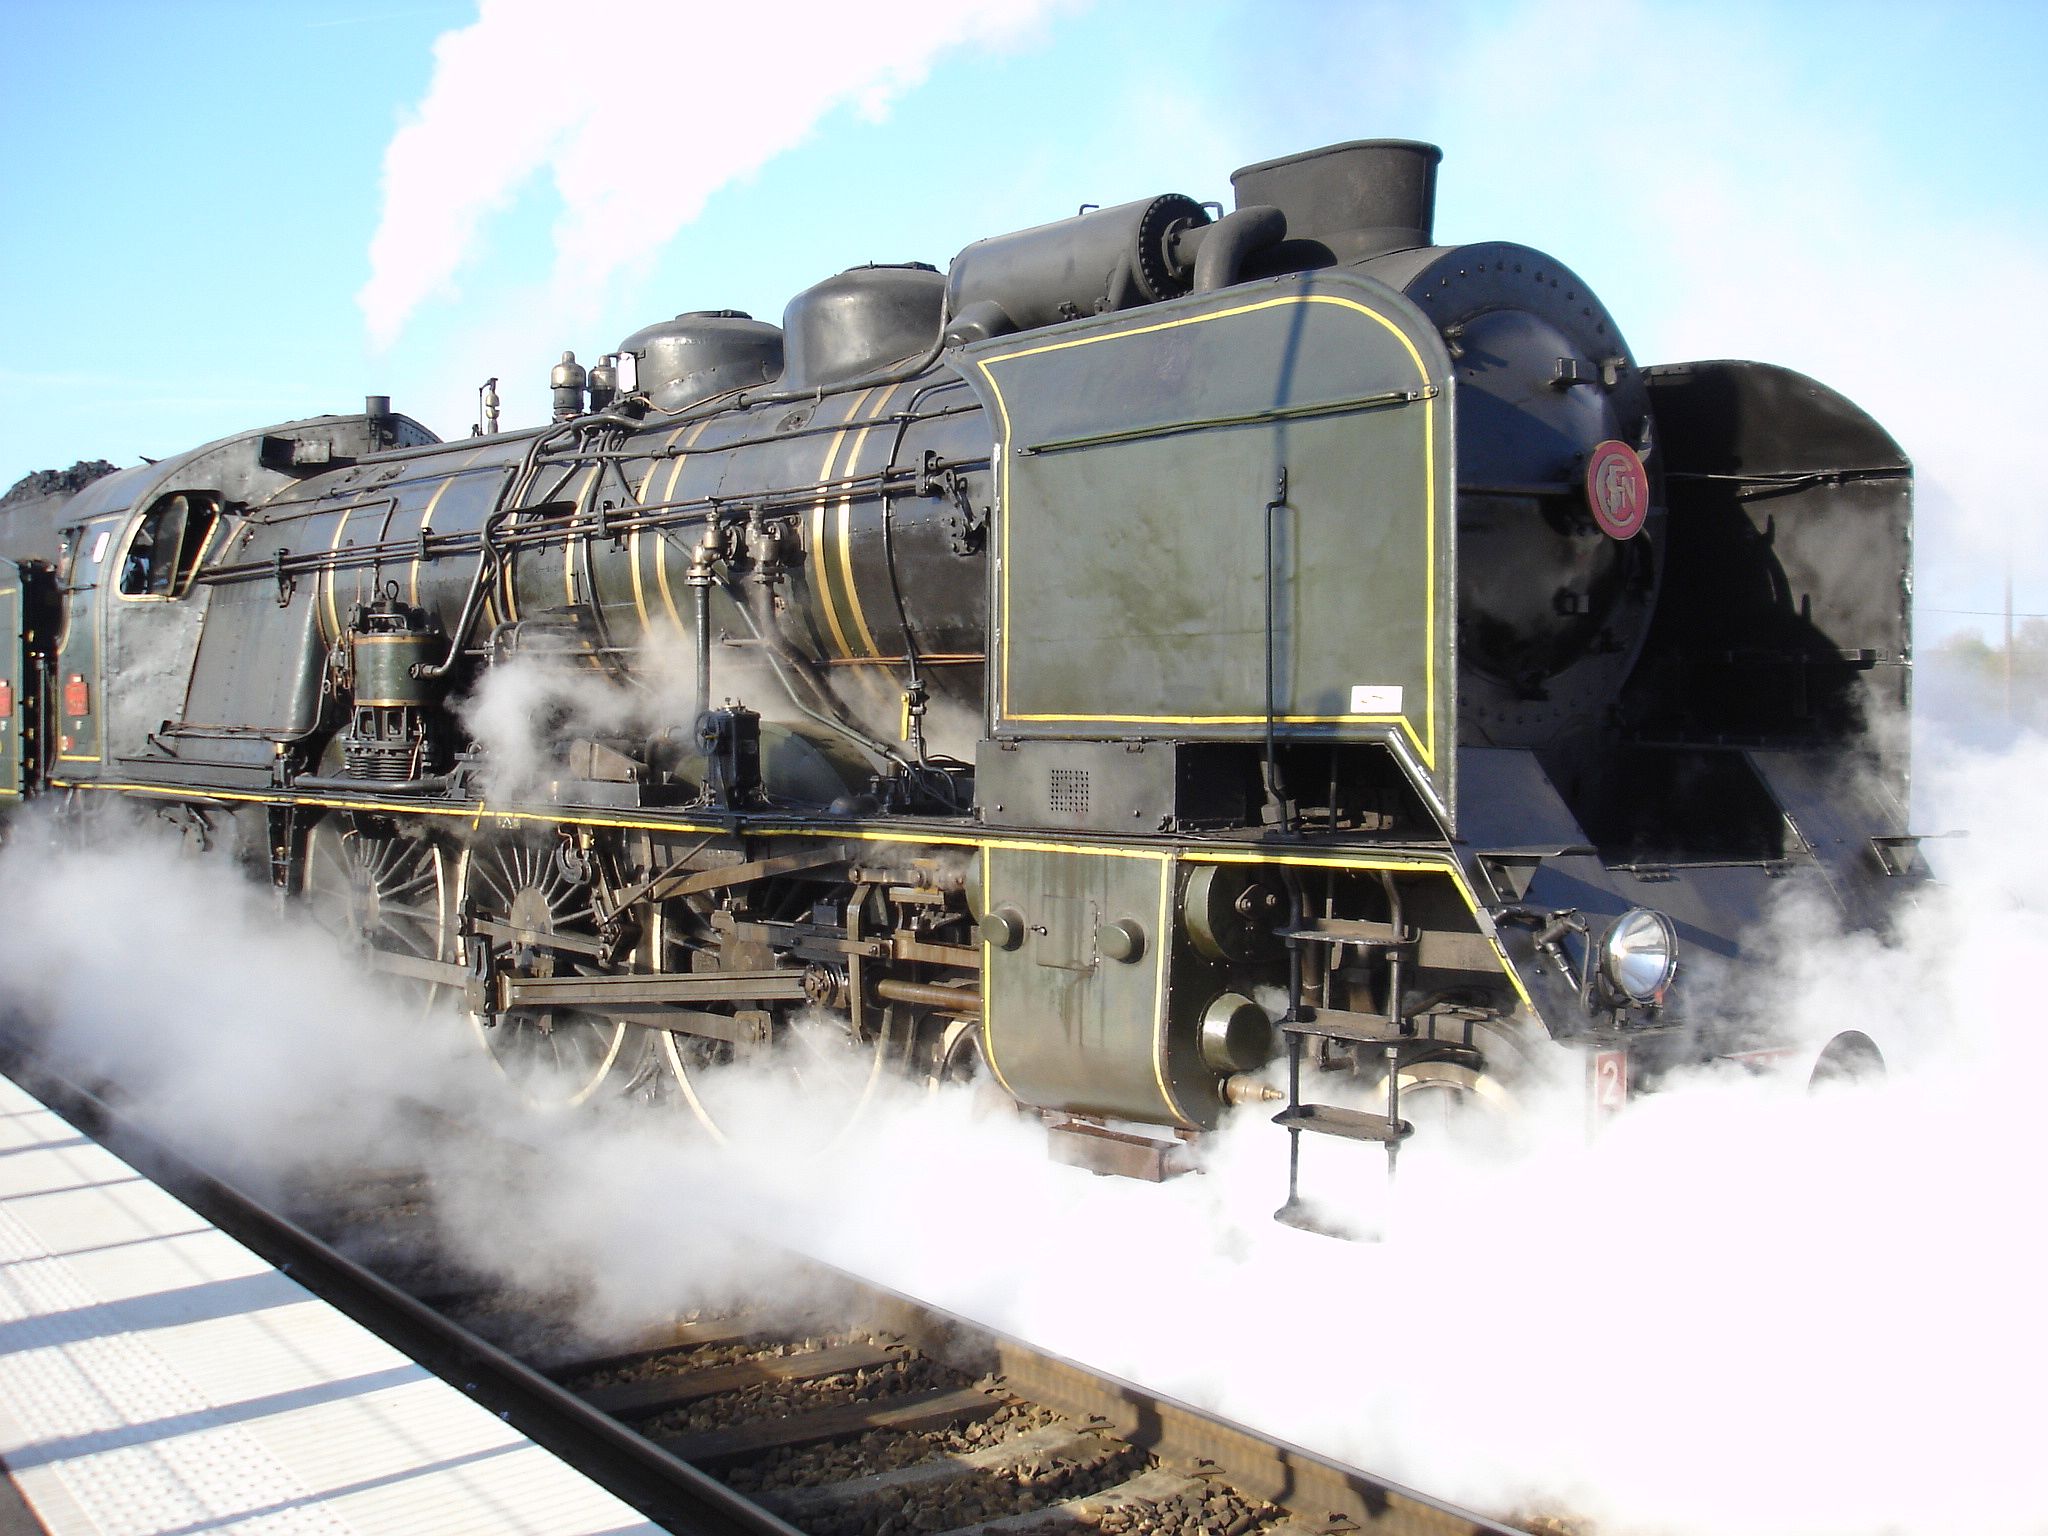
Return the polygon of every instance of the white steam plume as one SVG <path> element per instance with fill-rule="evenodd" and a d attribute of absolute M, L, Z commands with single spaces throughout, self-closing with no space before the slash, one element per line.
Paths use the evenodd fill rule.
<path fill-rule="evenodd" d="M 1897 1068 L 1889 1083 L 1811 1097 L 1784 1081 L 1713 1075 L 1632 1107 L 1588 1145 L 1574 1105 L 1534 1105 L 1510 1156 L 1458 1137 L 1410 1149 L 1390 1202 L 1369 1151 L 1320 1143 L 1307 1151 L 1310 1192 L 1385 1222 L 1386 1242 L 1346 1245 L 1273 1225 L 1285 1178 L 1285 1137 L 1253 1111 L 1209 1147 L 1205 1175 L 1152 1188 L 1050 1166 L 1036 1132 L 957 1093 L 882 1092 L 822 1159 L 812 1137 L 719 1149 L 675 1106 L 523 1124 L 546 1155 L 512 1180 L 453 1146 L 411 1143 L 378 1094 L 443 1093 L 466 1114 L 518 1117 L 455 1025 L 400 1024 L 298 939 L 266 937 L 257 912 L 190 863 L 86 855 L 48 863 L 17 847 L 0 864 L 0 970 L 17 1000 L 68 1020 L 63 1037 L 138 1084 L 156 1113 L 260 1166 L 423 1157 L 470 1261 L 527 1286 L 576 1286 L 585 1330 L 610 1336 L 678 1309 L 779 1290 L 786 1281 L 752 1238 L 781 1241 L 1447 1497 L 1502 1511 L 1569 1510 L 1608 1532 L 2021 1533 L 2048 1527 L 2048 1495 L 2035 1472 L 2032 1392 L 2048 1366 L 2048 1317 L 2036 1303 L 2045 1245 L 2031 1214 L 2038 1096 L 2048 1045 L 2028 980 L 2048 956 L 2048 923 L 2033 880 L 2048 847 L 2032 792 L 2048 769 L 2048 740 L 2030 736 L 2005 756 L 1959 755 L 1928 770 L 1939 812 L 1977 825 L 1887 948 L 1831 935 L 1806 912 L 1784 915 L 1785 972 L 1758 984 L 1802 1036 L 1860 1027 L 1884 1039 Z M 817 1115 L 817 1073 L 769 1064 L 724 1099 L 787 1126 Z"/>
<path fill-rule="evenodd" d="M 0 862 L 0 1010 L 27 1021 L 81 1071 L 103 1075 L 233 1164 L 252 1170 L 362 1161 L 393 1136 L 398 1093 L 462 1094 L 489 1085 L 461 1036 L 446 1028 L 430 1029 L 347 961 L 327 934 L 305 923 L 280 921 L 272 896 L 233 869 L 225 857 L 190 858 L 169 826 L 143 818 L 125 839 L 62 853 L 43 818 L 17 819 Z"/>
<path fill-rule="evenodd" d="M 485 754 L 484 793 L 491 800 L 527 799 L 542 794 L 546 780 L 566 773 L 565 745 L 572 737 L 599 738 L 621 734 L 640 722 L 653 729 L 679 725 L 686 733 L 692 723 L 687 712 L 656 723 L 644 700 L 633 687 L 565 657 L 523 655 L 491 667 L 457 709 L 463 723 Z"/>
<path fill-rule="evenodd" d="M 376 348 L 389 347 L 418 306 L 449 286 L 476 248 L 486 224 L 544 170 L 563 204 L 554 231 L 554 288 L 561 293 L 601 287 L 610 276 L 651 256 L 698 214 L 711 194 L 804 141 L 827 114 L 847 105 L 873 121 L 924 80 L 941 56 L 965 46 L 998 47 L 1015 42 L 1063 0 L 902 0 L 884 15 L 861 7 L 815 4 L 779 8 L 682 3 L 629 7 L 582 19 L 542 0 L 481 0 L 477 21 L 437 39 L 435 71 L 426 95 L 386 148 L 382 212 L 369 252 L 371 275 L 356 296 Z"/>
<path fill-rule="evenodd" d="M 491 800 L 546 798 L 547 781 L 568 775 L 568 747 L 578 739 L 628 738 L 626 748 L 636 756 L 651 740 L 664 739 L 686 778 L 695 775 L 696 658 L 693 643 L 670 628 L 650 632 L 634 656 L 631 670 L 614 677 L 596 667 L 587 652 L 571 648 L 520 652 L 486 670 L 471 693 L 456 706 L 463 724 L 484 754 L 482 787 Z M 767 724 L 804 732 L 850 765 L 861 761 L 838 735 L 797 711 L 788 687 L 759 653 L 725 649 L 714 656 L 709 704 L 745 703 Z M 817 779 L 779 786 L 776 734 L 764 744 L 770 788 L 817 788 Z M 847 786 L 841 784 L 826 795 L 829 800 Z"/>

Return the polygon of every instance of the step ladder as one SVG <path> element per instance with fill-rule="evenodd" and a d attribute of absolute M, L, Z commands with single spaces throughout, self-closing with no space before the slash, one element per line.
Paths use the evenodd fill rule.
<path fill-rule="evenodd" d="M 1400 1069 L 1416 1043 L 1403 1039 L 1398 1022 L 1406 955 L 1417 940 L 1403 928 L 1396 900 L 1391 923 L 1336 919 L 1302 920 L 1297 914 L 1275 935 L 1285 940 L 1290 951 L 1288 1008 L 1278 1025 L 1286 1040 L 1288 1059 L 1288 1103 L 1273 1119 L 1289 1134 L 1288 1189 L 1286 1202 L 1273 1214 L 1276 1222 L 1333 1236 L 1362 1239 L 1377 1235 L 1337 1230 L 1316 1218 L 1298 1196 L 1302 1134 L 1313 1133 L 1385 1146 L 1387 1179 L 1394 1179 L 1401 1144 L 1414 1130 L 1400 1115 Z M 1305 1041 L 1314 1037 L 1381 1046 L 1386 1064 L 1386 1093 L 1384 1114 L 1302 1101 L 1301 1070 Z M 1303 958 L 1310 946 L 1340 945 L 1389 950 L 1388 1015 L 1307 1006 L 1302 997 Z"/>

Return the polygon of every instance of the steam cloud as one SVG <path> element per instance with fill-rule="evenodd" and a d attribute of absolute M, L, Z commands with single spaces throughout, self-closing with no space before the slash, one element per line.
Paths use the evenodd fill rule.
<path fill-rule="evenodd" d="M 777 1240 L 1440 1494 L 1499 1511 L 1569 1510 L 1606 1532 L 2022 1532 L 2048 1523 L 2030 1403 L 2048 1363 L 2048 1317 L 2037 1304 L 2044 1245 L 2032 1213 L 2038 1093 L 2048 1047 L 2028 981 L 2048 947 L 2035 873 L 2048 846 L 2031 794 L 2048 770 L 2048 740 L 2029 736 L 2004 755 L 1938 754 L 1928 776 L 1938 816 L 1979 822 L 1980 836 L 1945 846 L 1944 884 L 1921 897 L 1894 946 L 1834 935 L 1800 902 L 1780 914 L 1783 971 L 1763 989 L 1792 1026 L 1814 1039 L 1849 1026 L 1877 1035 L 1895 1064 L 1889 1082 L 1812 1096 L 1784 1081 L 1717 1074 L 1633 1106 L 1589 1144 L 1573 1097 L 1531 1104 L 1507 1154 L 1456 1133 L 1410 1152 L 1390 1197 L 1373 1158 L 1347 1146 L 1308 1149 L 1310 1191 L 1385 1224 L 1386 1242 L 1346 1245 L 1273 1225 L 1285 1175 L 1284 1138 L 1254 1111 L 1215 1141 L 1203 1175 L 1160 1188 L 1096 1179 L 1048 1164 L 1036 1132 L 963 1093 L 882 1089 L 824 1159 L 810 1143 L 714 1147 L 680 1110 L 531 1119 L 513 1103 L 458 1024 L 397 1011 L 221 872 L 152 852 L 50 855 L 17 843 L 0 860 L 0 976 L 61 1048 L 119 1077 L 179 1133 L 248 1168 L 424 1160 L 472 1262 L 521 1285 L 576 1287 L 584 1336 L 613 1336 L 677 1309 L 768 1292 L 781 1283 L 753 1238 Z M 455 1146 L 418 1140 L 392 1106 L 406 1092 L 512 1123 L 546 1158 L 511 1184 Z M 727 1107 L 784 1126 L 818 1115 L 817 1074 L 770 1067 L 728 1090 Z"/>
<path fill-rule="evenodd" d="M 802 142 L 827 114 L 848 105 L 872 121 L 923 80 L 942 56 L 964 46 L 998 47 L 1017 40 L 1060 0 L 902 0 L 879 25 L 875 14 L 855 7 L 815 5 L 789 9 L 695 4 L 646 6 L 607 15 L 602 25 L 581 25 L 543 0 L 482 0 L 476 22 L 438 38 L 434 77 L 415 114 L 394 135 L 384 157 L 382 218 L 369 246 L 371 275 L 356 297 L 376 348 L 388 348 L 418 306 L 449 285 L 479 243 L 485 227 L 542 170 L 549 172 L 563 207 L 553 233 L 556 290 L 596 286 L 654 253 L 697 215 L 711 194 Z"/>
<path fill-rule="evenodd" d="M 689 641 L 659 629 L 641 647 L 628 674 L 610 678 L 574 650 L 524 652 L 489 669 L 457 709 L 464 725 L 484 754 L 483 790 L 487 799 L 510 801 L 543 795 L 547 780 L 567 774 L 566 742 L 588 739 L 631 737 L 634 747 L 659 738 L 684 759 L 686 775 L 695 775 L 695 657 Z M 713 671 L 712 706 L 744 701 L 769 724 L 798 727 L 805 724 L 766 662 L 753 657 L 720 655 Z"/>

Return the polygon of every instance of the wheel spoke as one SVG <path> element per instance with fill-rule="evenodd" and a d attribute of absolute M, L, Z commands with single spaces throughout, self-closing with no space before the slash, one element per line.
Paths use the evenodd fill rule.
<path fill-rule="evenodd" d="M 576 919 L 592 910 L 593 896 L 562 870 L 551 839 L 516 839 L 472 851 L 460 869 L 455 906 L 497 924 L 518 924 L 529 931 L 512 955 L 548 958 L 538 974 L 599 974 L 603 968 L 577 956 L 570 943 L 588 939 L 595 926 Z M 472 1014 L 472 1022 L 482 1043 L 505 1077 L 529 1102 L 544 1107 L 578 1103 L 591 1095 L 608 1077 L 621 1052 L 628 1025 L 571 1010 L 520 1010 L 501 1017 L 490 1028 Z"/>
<path fill-rule="evenodd" d="M 394 899 L 431 886 L 435 883 L 434 871 L 429 867 L 421 871 L 408 880 L 380 880 L 377 885 L 380 896 L 387 905 Z"/>
<path fill-rule="evenodd" d="M 317 823 L 308 836 L 300 885 L 312 918 L 346 945 L 365 943 L 375 949 L 427 958 L 440 956 L 446 930 L 446 915 L 440 904 L 441 856 L 432 844 L 393 836 L 368 836 L 331 818 Z M 436 983 L 387 975 L 381 982 L 398 995 L 415 1000 L 423 1011 L 441 989 Z M 410 905 L 390 900 L 398 876 L 408 892 L 425 893 L 426 905 Z"/>
<path fill-rule="evenodd" d="M 394 918 L 403 918 L 423 926 L 438 925 L 439 915 L 436 910 L 397 904 L 387 900 L 380 902 L 380 912 L 387 922 Z"/>
<path fill-rule="evenodd" d="M 346 889 L 350 883 L 351 869 L 345 852 L 325 839 L 316 845 L 317 851 L 310 865 L 324 875 L 330 889 Z"/>
<path fill-rule="evenodd" d="M 737 1063 L 769 1068 L 794 1086 L 817 1118 L 808 1126 L 818 1138 L 807 1150 L 820 1154 L 835 1144 L 861 1117 L 883 1070 L 885 1041 L 855 1042 L 848 1037 L 800 1026 L 785 1026 L 777 1043 L 765 1052 L 664 1032 L 658 1039 L 686 1106 L 716 1141 L 723 1143 L 763 1139 L 786 1145 L 790 1128 L 785 1117 L 750 1093 L 733 1093 L 728 1076 Z"/>
<path fill-rule="evenodd" d="M 416 957 L 427 959 L 437 958 L 439 949 L 438 936 L 431 932 L 412 931 L 394 927 L 387 930 L 391 938 Z"/>

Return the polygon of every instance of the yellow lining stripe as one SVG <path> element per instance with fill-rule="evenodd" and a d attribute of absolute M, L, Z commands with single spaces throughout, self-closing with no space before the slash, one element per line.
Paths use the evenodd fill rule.
<path fill-rule="evenodd" d="M 330 561 L 324 573 L 325 583 L 325 610 L 328 621 L 327 639 L 332 642 L 340 637 L 341 631 L 338 616 L 336 587 L 338 582 L 338 571 L 335 564 L 349 518 L 356 508 L 348 507 L 341 510 L 330 546 Z"/>
<path fill-rule="evenodd" d="M 657 581 L 665 609 L 672 623 L 681 631 L 684 625 L 674 597 L 668 572 L 668 534 L 664 532 L 655 547 Z M 690 452 L 712 418 L 706 416 L 687 430 L 689 434 L 683 445 L 684 451 L 676 457 L 662 499 L 665 503 L 675 500 L 675 489 Z"/>
<path fill-rule="evenodd" d="M 418 534 L 422 537 L 428 532 L 437 506 L 456 478 L 476 458 L 473 453 L 464 464 L 457 467 L 440 482 L 422 513 Z M 419 607 L 419 583 L 421 571 L 421 559 L 416 551 L 411 563 L 408 600 L 411 606 Z"/>
<path fill-rule="evenodd" d="M 982 852 L 1017 851 L 1189 863 L 1270 865 L 1343 871 L 1432 873 L 1448 878 L 1475 919 L 1483 910 L 1457 859 L 1447 852 L 1377 853 L 1366 849 L 1303 854 L 1183 846 L 1165 849 L 1066 843 L 1015 837 L 983 837 L 949 831 L 913 832 L 902 828 L 863 830 L 822 826 L 786 827 L 736 833 L 731 826 L 593 814 L 494 809 L 481 802 L 473 807 L 397 801 L 390 798 L 286 795 L 195 786 L 51 778 L 51 789 L 92 789 L 180 799 L 195 798 L 272 805 L 303 804 L 325 809 L 368 811 L 406 811 L 424 818 L 482 823 L 583 826 L 601 829 L 695 834 L 810 837 L 856 842 L 907 843 L 967 848 Z M 1502 969 L 1522 1003 L 1534 1013 L 1533 1002 L 1496 937 L 1491 942 Z M 993 904 L 991 861 L 983 857 L 983 913 Z"/>
<path fill-rule="evenodd" d="M 1438 401 L 1432 390 L 1424 398 L 1425 558 L 1426 565 L 1424 658 L 1425 664 L 1425 717 L 1430 745 L 1422 750 L 1425 765 L 1434 770 L 1436 734 L 1436 668 L 1437 645 L 1435 532 L 1437 519 L 1436 432 Z M 1424 388 L 1429 390 L 1427 372 L 1412 345 L 1406 347 L 1424 376 Z M 1407 337 L 1400 336 L 1406 346 Z"/>
<path fill-rule="evenodd" d="M 563 578 L 565 605 L 571 607 L 577 606 L 575 553 L 579 540 L 578 527 L 586 522 L 596 501 L 596 494 L 601 482 L 603 467 L 600 463 L 588 471 L 587 483 L 578 494 L 576 511 L 572 515 L 564 546 L 564 567 Z M 581 543 L 588 547 L 590 532 L 586 526 L 580 536 Z"/>
<path fill-rule="evenodd" d="M 853 545 L 850 526 L 851 491 L 841 495 L 838 506 L 837 526 L 840 564 L 848 607 L 866 656 L 876 657 L 880 651 L 866 622 L 856 586 L 852 555 Z M 855 437 L 842 473 L 850 476 L 857 472 L 861 453 L 874 425 L 884 419 L 897 391 L 908 385 L 886 388 L 879 398 L 871 420 Z"/>
<path fill-rule="evenodd" d="M 631 577 L 631 587 L 636 616 L 640 625 L 643 645 L 651 641 L 651 624 L 646 606 L 641 567 L 641 530 L 636 527 L 628 534 L 627 547 Z M 636 503 L 645 505 L 648 490 L 661 465 L 659 457 L 650 457 L 647 469 L 634 493 Z M 678 427 L 663 444 L 664 449 L 671 447 L 686 428 Z"/>
<path fill-rule="evenodd" d="M 833 599 L 831 588 L 830 560 L 826 550 L 826 498 L 822 493 L 812 510 L 811 546 L 815 573 L 812 585 L 826 618 L 840 657 L 850 657 L 853 652 Z M 850 426 L 875 391 L 872 386 L 858 394 L 848 407 L 842 423 L 831 439 L 819 478 L 821 483 L 831 480 Z"/>
<path fill-rule="evenodd" d="M 848 841 L 916 843 L 967 848 L 1080 854 L 1129 859 L 1156 859 L 1167 855 L 1199 863 L 1251 863 L 1377 871 L 1436 871 L 1462 881 L 1463 873 L 1452 854 L 1429 851 L 1389 854 L 1362 850 L 1298 855 L 1265 851 L 1176 846 L 1166 855 L 1156 848 L 1057 842 L 1021 836 L 982 836 L 962 832 L 898 828 L 865 830 L 830 826 L 777 826 L 736 831 L 729 824 L 591 814 L 579 809 L 536 811 L 492 807 L 485 803 L 469 807 L 377 796 L 348 799 L 185 785 L 95 780 L 70 781 L 52 780 L 53 787 L 88 788 L 186 798 L 221 799 L 273 805 L 309 804 L 328 809 L 403 810 L 441 818 L 488 819 L 637 830 L 761 837 L 808 836 Z"/>
<path fill-rule="evenodd" d="M 641 571 L 640 530 L 636 528 L 628 534 L 627 548 L 631 578 L 631 591 L 636 618 L 640 628 L 642 645 L 651 641 L 651 629 L 645 601 Z"/>
<path fill-rule="evenodd" d="M 1186 1112 L 1173 1092 L 1168 1075 L 1168 1028 L 1169 1024 L 1168 957 L 1174 946 L 1166 940 L 1172 932 L 1171 919 L 1171 854 L 1162 854 L 1158 873 L 1160 893 L 1156 949 L 1153 1065 L 1156 1084 L 1169 1111 L 1180 1123 L 1192 1127 L 1198 1123 Z M 984 983 L 984 1008 L 988 989 Z"/>
<path fill-rule="evenodd" d="M 1002 1071 L 996 1058 L 993 1033 L 990 1027 L 991 1012 L 986 987 L 984 983 L 982 1013 L 979 1025 L 981 1032 L 984 1058 L 1001 1089 L 1015 1101 L 1018 1097 Z M 981 860 L 982 882 L 982 914 L 993 909 L 992 880 L 992 859 L 986 856 L 995 845 L 988 845 Z M 984 937 L 980 942 L 982 952 L 981 969 L 984 979 L 988 975 L 993 945 Z"/>
<path fill-rule="evenodd" d="M 1377 323 L 1397 339 L 1416 367 L 1424 392 L 1426 611 L 1425 634 L 1425 734 L 1418 734 L 1406 715 L 1275 716 L 1277 724 L 1399 724 L 1428 769 L 1436 766 L 1435 637 L 1435 539 L 1437 488 L 1435 457 L 1435 419 L 1440 401 L 1416 346 L 1391 319 L 1364 304 L 1332 294 L 1296 294 L 1241 305 L 1234 308 L 1048 343 L 976 361 L 995 398 L 1003 429 L 998 457 L 998 505 L 1002 508 L 1000 610 L 996 623 L 999 648 L 999 719 L 1044 722 L 1142 722 L 1185 725 L 1264 724 L 1265 716 L 1202 716 L 1022 714 L 1010 711 L 1009 657 L 1010 571 L 1009 542 L 1008 457 L 1015 450 L 1007 402 L 993 372 L 994 364 L 1120 339 L 1141 336 L 1274 308 L 1300 304 L 1324 304 L 1354 311 Z"/>
<path fill-rule="evenodd" d="M 359 509 L 344 505 L 342 513 L 334 525 L 334 539 L 328 543 L 328 569 L 322 572 L 326 577 L 328 592 L 328 642 L 333 643 L 342 637 L 342 615 L 336 605 L 336 588 L 342 579 L 342 573 L 336 569 L 336 561 L 342 557 L 342 535 L 348 531 L 348 518 Z"/>

